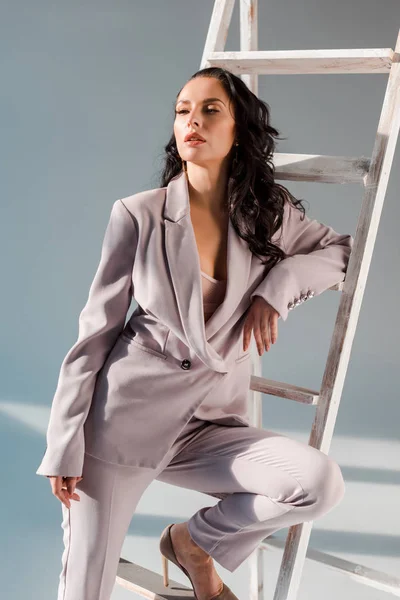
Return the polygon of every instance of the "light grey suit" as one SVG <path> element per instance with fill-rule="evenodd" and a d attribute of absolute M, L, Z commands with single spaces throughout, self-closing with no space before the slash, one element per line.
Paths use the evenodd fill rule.
<path fill-rule="evenodd" d="M 248 424 L 247 397 L 251 372 L 250 352 L 242 349 L 243 323 L 253 295 L 264 297 L 286 321 L 290 309 L 344 279 L 354 238 L 339 234 L 329 227 L 307 217 L 301 222 L 301 213 L 287 204 L 282 228 L 272 239 L 292 255 L 269 270 L 250 252 L 229 221 L 227 258 L 228 276 L 225 300 L 204 325 L 199 257 L 192 225 L 186 175 L 181 172 L 164 188 L 152 189 L 114 202 L 105 234 L 100 262 L 79 320 L 79 338 L 63 360 L 48 427 L 46 453 L 37 471 L 39 475 L 84 476 L 76 487 L 82 501 L 73 501 L 69 510 L 62 504 L 65 551 L 57 600 L 110 600 L 125 534 L 139 499 L 150 482 L 155 479 L 204 492 L 221 500 L 216 505 L 202 508 L 187 522 L 193 540 L 229 571 L 233 571 L 249 556 L 263 538 L 284 527 L 316 518 L 332 509 L 344 496 L 344 481 L 339 466 L 330 457 L 306 444 Z M 133 295 L 139 305 L 126 325 L 125 319 Z"/>
<path fill-rule="evenodd" d="M 352 236 L 338 234 L 330 227 L 308 218 L 300 221 L 300 211 L 287 206 L 282 229 L 275 234 L 272 241 L 281 244 L 287 253 L 296 255 L 282 261 L 270 270 L 251 252 L 229 222 L 227 254 L 228 277 L 225 300 L 204 325 L 200 265 L 191 219 L 186 175 L 182 171 L 167 186 L 135 194 L 114 203 L 104 239 L 100 262 L 89 292 L 88 300 L 79 317 L 79 336 L 62 363 L 47 432 L 47 450 L 36 474 L 43 475 L 81 476 L 85 452 L 105 461 L 120 465 L 156 468 L 192 415 L 223 424 L 236 425 L 248 424 L 247 397 L 251 368 L 250 351 L 242 351 L 243 324 L 253 296 L 260 295 L 274 307 L 285 322 L 291 307 L 343 280 L 353 242 Z M 139 305 L 124 328 L 132 295 Z"/>

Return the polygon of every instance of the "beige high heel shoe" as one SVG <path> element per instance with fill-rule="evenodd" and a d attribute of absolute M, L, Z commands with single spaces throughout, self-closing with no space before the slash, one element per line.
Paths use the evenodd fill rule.
<path fill-rule="evenodd" d="M 168 560 L 169 560 L 179 567 L 189 579 L 193 589 L 195 599 L 199 600 L 195 592 L 194 586 L 188 571 L 178 562 L 173 546 L 170 532 L 174 522 L 165 528 L 161 535 L 159 545 L 162 558 L 163 576 L 163 582 L 165 587 L 169 587 L 168 564 Z M 226 584 L 223 584 L 223 589 L 219 594 L 209 599 L 210 600 L 239 600 Z"/>

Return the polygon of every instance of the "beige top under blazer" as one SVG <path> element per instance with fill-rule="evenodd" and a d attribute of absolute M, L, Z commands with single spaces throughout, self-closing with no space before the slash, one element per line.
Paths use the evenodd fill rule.
<path fill-rule="evenodd" d="M 63 359 L 51 410 L 47 433 L 47 448 L 36 474 L 44 475 L 81 476 L 85 452 L 114 464 L 155 469 L 192 415 L 231 426 L 249 424 L 247 401 L 251 372 L 250 350 L 243 351 L 243 324 L 253 297 L 259 295 L 269 302 L 285 322 L 291 309 L 344 279 L 353 243 L 352 235 L 338 233 L 328 226 L 306 216 L 286 203 L 283 224 L 271 239 L 291 255 L 270 269 L 252 254 L 229 220 L 227 244 L 227 279 L 222 301 L 205 323 L 200 263 L 191 219 L 187 176 L 182 170 L 167 186 L 140 192 L 114 202 L 104 237 L 100 261 L 89 291 L 87 301 L 80 314 L 78 339 Z M 132 298 L 137 302 L 137 307 L 125 324 Z"/>
<path fill-rule="evenodd" d="M 224 298 L 226 291 L 226 280 L 218 280 L 212 277 L 203 271 L 201 271 L 204 314 L 205 323 L 210 318 Z"/>

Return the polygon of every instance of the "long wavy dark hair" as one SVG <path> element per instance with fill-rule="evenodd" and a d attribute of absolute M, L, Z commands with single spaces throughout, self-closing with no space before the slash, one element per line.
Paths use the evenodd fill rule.
<path fill-rule="evenodd" d="M 270 108 L 268 104 L 257 97 L 241 79 L 226 69 L 215 67 L 208 67 L 200 70 L 193 74 L 189 81 L 198 77 L 214 77 L 220 81 L 233 104 L 238 146 L 233 146 L 237 153 L 231 155 L 227 189 L 227 199 L 229 216 L 237 234 L 246 241 L 251 252 L 257 255 L 267 256 L 267 260 L 262 262 L 272 268 L 278 262 L 287 257 L 285 252 L 270 241 L 273 235 L 282 226 L 285 201 L 291 201 L 294 207 L 306 214 L 300 200 L 295 198 L 285 187 L 274 181 L 274 167 L 272 159 L 276 144 L 274 138 L 279 139 L 279 131 L 270 125 Z M 171 179 L 182 171 L 183 163 L 178 151 L 174 132 L 164 148 L 165 152 L 164 163 L 162 169 L 160 187 L 166 187 Z"/>

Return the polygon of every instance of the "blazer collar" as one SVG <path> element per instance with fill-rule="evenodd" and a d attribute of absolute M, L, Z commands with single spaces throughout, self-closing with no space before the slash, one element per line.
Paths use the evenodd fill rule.
<path fill-rule="evenodd" d="M 205 364 L 216 371 L 228 372 L 225 362 L 209 342 L 212 337 L 229 319 L 241 300 L 247 288 L 252 255 L 246 242 L 238 236 L 229 218 L 227 242 L 227 285 L 224 300 L 205 324 L 204 321 L 202 285 L 200 263 L 193 226 L 191 221 L 188 183 L 186 173 L 182 171 L 169 182 L 166 191 L 166 197 L 163 214 L 165 229 L 165 249 L 182 326 L 188 343 Z"/>

